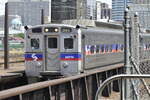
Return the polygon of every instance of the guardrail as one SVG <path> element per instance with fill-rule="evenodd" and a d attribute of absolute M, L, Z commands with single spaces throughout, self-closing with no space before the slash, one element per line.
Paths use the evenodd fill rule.
<path fill-rule="evenodd" d="M 102 92 L 107 85 L 116 80 L 121 80 L 122 81 L 128 79 L 133 79 L 138 78 L 139 79 L 150 78 L 150 75 L 145 75 L 147 74 L 143 75 L 145 74 L 139 75 L 140 74 L 136 75 L 138 74 L 132 74 L 130 75 L 127 74 L 123 75 L 116 75 L 109 78 L 104 81 L 98 89 L 95 97 L 95 100 L 99 100 L 101 98 L 99 98 L 102 94 Z M 121 100 L 125 100 L 123 96 L 122 98 L 123 94 L 120 94 L 121 98 L 120 96 Z M 137 98 L 136 96 L 137 100 L 139 100 L 138 96 Z M 147 99 L 150 97 L 149 94 Z M 124 91 L 120 92 L 123 93 L 123 92 Z M 128 99 L 131 100 L 131 99 L 132 98 Z"/>
<path fill-rule="evenodd" d="M 106 67 L 103 67 L 98 70 L 87 73 L 82 74 L 74 76 L 68 77 L 69 78 L 64 78 L 42 82 L 32 84 L 20 87 L 2 91 L 0 91 L 0 100 L 15 97 L 13 96 L 18 96 L 15 98 L 19 98 L 19 100 L 55 100 L 60 100 L 60 98 L 63 98 L 65 100 L 94 100 L 96 93 L 97 90 L 100 85 L 104 80 L 113 75 L 120 74 L 117 72 L 122 72 L 122 65 L 119 64 L 114 66 L 114 65 Z M 111 92 L 111 88 L 109 86 L 104 90 L 104 94 L 102 95 L 109 96 Z M 115 84 L 115 90 L 117 87 Z M 116 84 L 118 83 L 114 83 Z M 11 100 L 13 100 L 12 98 Z M 26 99 L 27 98 L 29 99 Z"/>

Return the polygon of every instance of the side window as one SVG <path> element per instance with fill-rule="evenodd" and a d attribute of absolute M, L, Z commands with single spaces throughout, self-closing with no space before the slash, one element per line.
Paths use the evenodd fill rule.
<path fill-rule="evenodd" d="M 101 45 L 101 51 L 103 54 L 104 50 L 104 45 Z"/>
<path fill-rule="evenodd" d="M 48 48 L 53 49 L 57 49 L 57 38 L 48 38 Z"/>
<path fill-rule="evenodd" d="M 116 52 L 116 45 L 114 44 L 112 44 L 112 51 L 113 53 Z"/>
<path fill-rule="evenodd" d="M 146 51 L 148 48 L 148 44 L 146 44 Z"/>
<path fill-rule="evenodd" d="M 112 52 L 112 45 L 109 45 L 109 52 Z"/>
<path fill-rule="evenodd" d="M 116 45 L 116 51 L 118 51 L 118 44 L 114 44 Z"/>
<path fill-rule="evenodd" d="M 40 40 L 37 38 L 32 38 L 31 41 L 31 49 L 36 50 L 34 49 L 39 49 L 40 45 Z"/>
<path fill-rule="evenodd" d="M 64 48 L 67 49 L 73 49 L 73 39 L 71 38 L 65 38 L 64 41 Z"/>
<path fill-rule="evenodd" d="M 96 45 L 96 53 L 99 53 L 99 50 L 100 46 L 98 45 Z"/>
<path fill-rule="evenodd" d="M 92 45 L 90 49 L 91 54 L 95 53 L 94 52 L 94 48 L 96 47 Z"/>
<path fill-rule="evenodd" d="M 124 51 L 124 46 L 125 45 L 121 44 L 121 51 Z"/>
<path fill-rule="evenodd" d="M 109 45 L 106 45 L 105 51 L 108 52 L 109 52 Z"/>

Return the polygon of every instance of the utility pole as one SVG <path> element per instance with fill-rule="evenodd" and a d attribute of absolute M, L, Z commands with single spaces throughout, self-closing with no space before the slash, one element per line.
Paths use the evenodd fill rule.
<path fill-rule="evenodd" d="M 130 26 L 131 22 L 130 24 L 129 8 L 126 8 L 125 10 L 124 17 L 125 21 L 124 22 L 124 44 L 125 42 L 124 47 L 125 45 L 124 52 L 124 62 L 125 74 L 131 74 L 130 69 L 131 71 L 130 56 L 131 56 L 130 51 L 130 42 L 131 44 L 130 35 Z M 123 94 L 122 98 L 123 96 L 122 100 L 127 100 L 131 99 L 127 97 L 130 97 L 130 87 L 131 85 L 129 80 L 124 80 L 122 87 L 123 85 L 122 89 L 123 87 Z"/>
<path fill-rule="evenodd" d="M 44 24 L 44 9 L 41 9 L 41 24 Z"/>
<path fill-rule="evenodd" d="M 8 69 L 9 67 L 8 63 L 9 61 L 9 54 L 8 41 L 9 28 L 8 23 L 8 3 L 6 3 L 5 6 L 5 19 L 4 32 L 4 69 Z"/>

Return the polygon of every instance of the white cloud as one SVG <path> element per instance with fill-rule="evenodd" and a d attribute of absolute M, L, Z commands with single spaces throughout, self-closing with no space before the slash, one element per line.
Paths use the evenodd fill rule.
<path fill-rule="evenodd" d="M 0 15 L 4 15 L 5 7 L 5 3 L 8 1 L 6 0 L 0 0 Z"/>

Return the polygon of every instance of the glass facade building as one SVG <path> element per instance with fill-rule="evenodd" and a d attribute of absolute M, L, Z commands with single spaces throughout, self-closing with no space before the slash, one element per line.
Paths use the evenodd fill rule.
<path fill-rule="evenodd" d="M 130 9 L 132 13 L 133 13 L 137 12 L 139 17 L 140 26 L 143 28 L 150 29 L 150 19 L 149 21 L 150 15 L 150 0 L 133 0 L 133 4 L 131 6 L 130 4 Z"/>
<path fill-rule="evenodd" d="M 46 18 L 48 20 L 54 23 L 61 23 L 62 20 L 79 19 L 96 19 L 96 0 L 8 0 L 9 12 L 10 15 L 17 15 L 21 16 L 21 18 L 24 26 L 25 25 L 36 25 L 41 24 L 41 10 L 44 9 L 44 15 Z"/>
<path fill-rule="evenodd" d="M 96 0 L 87 0 L 87 2 L 86 0 L 87 4 L 86 11 L 87 9 L 86 14 L 86 19 L 91 19 L 95 20 L 96 18 Z"/>
<path fill-rule="evenodd" d="M 126 7 L 126 5 L 128 5 L 132 4 L 132 1 L 134 0 L 112 0 L 112 20 L 119 21 L 123 21 L 124 20 L 123 15 L 124 17 L 124 11 Z"/>
<path fill-rule="evenodd" d="M 52 3 L 51 6 L 52 6 L 51 10 L 51 14 L 52 22 L 56 22 L 57 23 L 62 21 L 63 20 L 76 19 L 77 18 L 76 14 L 77 16 L 76 12 L 77 8 L 75 7 L 77 6 L 76 3 L 77 5 L 76 1 L 78 0 L 52 0 L 51 3 Z"/>
<path fill-rule="evenodd" d="M 9 8 L 8 6 L 9 15 L 17 15 L 21 16 L 22 21 L 23 25 L 36 25 L 41 24 L 41 10 L 44 9 L 44 12 L 45 16 L 49 17 L 50 19 L 51 17 L 51 4 L 50 0 L 8 0 L 8 4 Z"/>
<path fill-rule="evenodd" d="M 131 13 L 131 14 L 137 12 L 139 16 L 139 19 L 140 25 L 142 28 L 146 28 L 150 29 L 150 19 L 149 21 L 150 15 L 150 0 L 112 0 L 112 20 L 119 21 L 123 21 L 124 19 L 124 12 L 126 5 L 129 5 Z"/>

